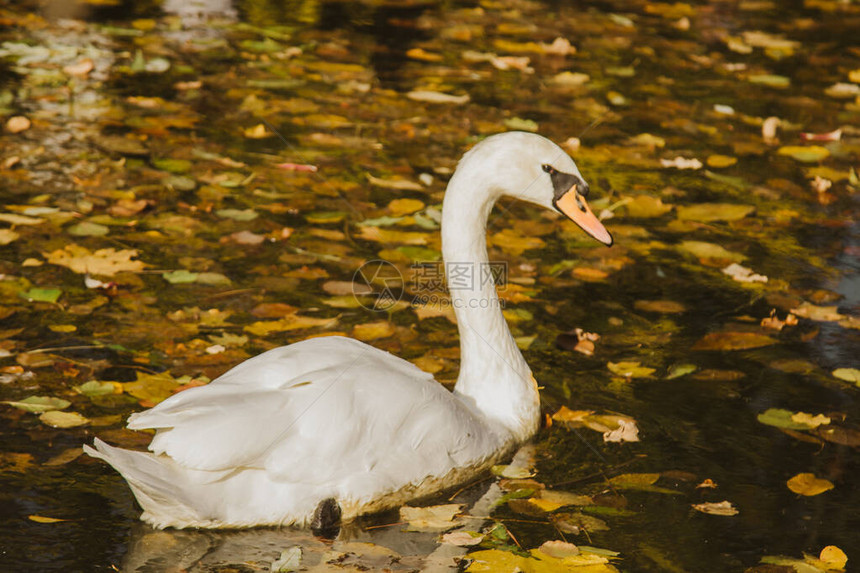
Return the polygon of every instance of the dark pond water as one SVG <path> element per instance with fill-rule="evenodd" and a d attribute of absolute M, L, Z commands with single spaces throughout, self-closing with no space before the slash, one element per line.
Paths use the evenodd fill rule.
<path fill-rule="evenodd" d="M 524 552 L 556 539 L 618 552 L 611 565 L 621 571 L 825 571 L 818 552 L 831 545 L 860 561 L 859 381 L 860 317 L 860 178 L 860 4 L 828 0 L 677 3 L 488 1 L 482 2 L 5 2 L 0 0 L 0 191 L 4 205 L 0 219 L 0 399 L 13 402 L 35 395 L 66 399 L 86 421 L 64 428 L 10 405 L 0 406 L 0 571 L 266 571 L 281 551 L 300 544 L 318 570 L 422 569 L 440 534 L 405 532 L 396 511 L 351 524 L 332 545 L 302 531 L 265 529 L 243 532 L 153 531 L 138 522 L 139 509 L 122 479 L 106 465 L 74 454 L 95 436 L 131 447 L 144 447 L 148 438 L 122 429 L 127 415 L 165 397 L 162 389 L 122 387 L 141 376 L 164 372 L 171 384 L 203 382 L 257 352 L 330 330 L 356 336 L 414 361 L 446 383 L 457 378 L 456 326 L 443 317 L 424 317 L 401 305 L 383 313 L 367 310 L 342 288 L 364 261 L 384 258 L 405 274 L 440 257 L 435 220 L 449 173 L 465 150 L 485 135 L 513 129 L 533 130 L 566 145 L 593 189 L 592 204 L 617 241 L 610 249 L 589 241 L 577 230 L 526 206 L 503 201 L 489 225 L 492 260 L 508 261 L 507 317 L 541 386 L 548 419 L 562 407 L 635 419 L 641 442 L 605 443 L 601 432 L 557 418 L 534 439 L 534 479 L 550 489 L 591 496 L 577 533 L 555 512 L 502 502 L 476 532 L 504 523 L 506 539 L 477 546 Z M 71 245 L 87 249 L 135 249 L 147 268 L 98 279 L 115 284 L 87 288 L 82 273 L 49 259 Z M 288 312 L 277 303 L 338 322 L 333 326 L 259 333 L 253 325 Z M 792 491 L 787 482 L 799 474 L 812 474 L 833 488 L 813 496 Z M 574 328 L 600 335 L 592 356 L 575 351 Z M 693 508 L 696 503 L 729 501 L 737 515 L 710 515 Z M 734 262 L 767 279 L 743 283 L 722 272 Z M 93 395 L 73 389 L 91 381 L 116 382 L 114 394 Z M 495 478 L 489 478 L 453 498 L 472 504 Z M 772 314 L 798 319 L 780 330 L 760 324 Z M 635 473 L 648 484 L 610 479 Z M 29 127 L 7 122 L 15 115 L 29 118 Z"/>

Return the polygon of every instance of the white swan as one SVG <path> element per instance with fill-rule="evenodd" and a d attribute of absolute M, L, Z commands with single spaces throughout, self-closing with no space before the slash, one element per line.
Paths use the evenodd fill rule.
<path fill-rule="evenodd" d="M 460 335 L 461 367 L 453 394 L 411 363 L 363 343 L 343 337 L 316 338 L 277 348 L 245 361 L 206 386 L 189 389 L 129 418 L 129 429 L 157 429 L 147 453 L 115 448 L 95 439 L 95 449 L 85 445 L 87 454 L 105 460 L 124 476 L 144 511 L 140 518 L 156 527 L 241 527 L 288 524 L 308 525 L 317 509 L 336 501 L 344 519 L 392 507 L 463 481 L 496 463 L 539 429 L 539 396 L 537 385 L 504 320 L 492 282 L 476 280 L 471 287 L 450 290 Z M 535 134 L 512 132 L 489 137 L 464 155 L 448 186 L 443 206 L 442 243 L 444 260 L 478 268 L 486 261 L 486 221 L 497 198 L 505 194 L 562 212 L 597 240 L 609 245 L 613 240 L 583 200 L 588 188 L 572 159 L 550 141 Z"/>

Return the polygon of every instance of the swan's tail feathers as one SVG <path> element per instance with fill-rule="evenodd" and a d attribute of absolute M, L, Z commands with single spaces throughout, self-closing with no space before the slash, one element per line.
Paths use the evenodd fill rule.
<path fill-rule="evenodd" d="M 180 528 L 199 524 L 204 521 L 185 494 L 185 479 L 170 460 L 147 452 L 133 451 L 111 446 L 96 437 L 93 448 L 87 445 L 82 446 L 86 454 L 104 460 L 120 473 L 128 483 L 134 495 L 144 511 L 140 519 L 157 528 L 173 527 Z"/>

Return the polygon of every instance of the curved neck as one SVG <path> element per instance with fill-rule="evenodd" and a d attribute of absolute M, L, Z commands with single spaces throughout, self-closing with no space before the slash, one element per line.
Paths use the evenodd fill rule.
<path fill-rule="evenodd" d="M 539 420 L 539 395 L 535 381 L 506 323 L 495 287 L 492 268 L 487 256 L 486 239 L 486 222 L 498 195 L 497 191 L 491 188 L 478 176 L 469 176 L 470 171 L 461 166 L 448 185 L 443 205 L 442 224 L 442 249 L 450 295 L 457 321 L 460 339 L 460 371 L 454 391 L 461 399 L 490 420 L 501 424 L 519 441 L 529 438 L 537 431 Z"/>

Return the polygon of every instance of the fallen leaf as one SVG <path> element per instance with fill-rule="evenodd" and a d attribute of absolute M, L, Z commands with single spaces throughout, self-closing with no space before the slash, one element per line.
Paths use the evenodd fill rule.
<path fill-rule="evenodd" d="M 860 370 L 853 368 L 836 368 L 832 373 L 833 376 L 837 378 L 848 382 L 852 382 L 860 386 Z"/>
<path fill-rule="evenodd" d="M 814 415 L 803 412 L 799 412 L 792 414 L 791 419 L 793 422 L 804 425 L 811 429 L 817 428 L 822 425 L 826 425 L 831 423 L 831 419 L 823 414 Z"/>
<path fill-rule="evenodd" d="M 10 229 L 0 229 L 0 246 L 9 244 L 19 238 L 20 236 L 18 233 Z"/>
<path fill-rule="evenodd" d="M 317 318 L 300 315 L 290 315 L 279 320 L 271 321 L 259 321 L 245 326 L 244 330 L 256 336 L 265 336 L 275 332 L 283 332 L 302 329 L 333 326 L 337 321 L 338 317 L 328 318 Z"/>
<path fill-rule="evenodd" d="M 31 122 L 27 117 L 23 116 L 12 116 L 7 120 L 6 125 L 6 130 L 10 133 L 14 134 L 22 132 L 28 130 L 31 126 Z"/>
<path fill-rule="evenodd" d="M 839 570 L 845 568 L 848 559 L 846 554 L 837 546 L 830 545 L 823 548 L 819 555 L 819 560 L 823 562 L 828 569 L 835 569 Z"/>
<path fill-rule="evenodd" d="M 791 478 L 787 482 L 788 488 L 795 493 L 806 496 L 815 496 L 834 488 L 834 484 L 828 480 L 816 477 L 813 473 L 800 473 Z"/>
<path fill-rule="evenodd" d="M 574 544 L 563 541 L 551 540 L 543 543 L 538 550 L 545 554 L 558 559 L 564 559 L 568 557 L 576 556 L 580 554 L 579 548 Z"/>
<path fill-rule="evenodd" d="M 442 535 L 441 540 L 442 543 L 458 546 L 465 547 L 477 545 L 483 541 L 485 536 L 479 533 L 470 531 L 455 531 Z"/>
<path fill-rule="evenodd" d="M 416 199 L 401 198 L 392 200 L 388 205 L 387 209 L 396 217 L 411 214 L 424 208 L 425 206 L 424 202 Z"/>
<path fill-rule="evenodd" d="M 776 408 L 770 408 L 757 416 L 757 420 L 761 423 L 783 429 L 794 430 L 807 430 L 811 427 L 800 421 L 793 420 L 795 413 L 788 410 Z"/>
<path fill-rule="evenodd" d="M 650 218 L 659 217 L 667 213 L 673 209 L 672 205 L 664 204 L 660 198 L 649 196 L 651 195 L 637 195 L 624 204 L 624 208 L 628 216 L 638 218 Z"/>
<path fill-rule="evenodd" d="M 814 146 L 785 146 L 778 149 L 777 153 L 781 155 L 788 156 L 798 161 L 805 163 L 816 163 L 830 156 L 830 152 L 826 147 L 812 145 Z"/>
<path fill-rule="evenodd" d="M 730 351 L 752 349 L 777 344 L 778 340 L 762 334 L 747 332 L 719 332 L 707 334 L 692 346 L 692 350 L 711 350 Z"/>
<path fill-rule="evenodd" d="M 740 512 L 728 501 L 723 501 L 721 502 L 709 502 L 697 504 L 693 504 L 692 507 L 696 510 L 710 515 L 731 516 L 737 515 Z"/>
<path fill-rule="evenodd" d="M 806 318 L 816 321 L 822 321 L 826 322 L 839 321 L 846 317 L 837 311 L 837 306 L 819 306 L 806 302 L 804 302 L 795 308 L 791 309 L 791 313 L 799 317 Z"/>
<path fill-rule="evenodd" d="M 48 467 L 53 467 L 67 464 L 73 461 L 82 455 L 84 450 L 80 447 L 75 447 L 73 448 L 69 448 L 45 461 L 42 465 Z"/>
<path fill-rule="evenodd" d="M 735 165 L 737 162 L 737 158 L 723 155 L 715 154 L 716 155 L 711 155 L 706 159 L 706 163 L 709 167 L 714 168 L 723 168 Z"/>
<path fill-rule="evenodd" d="M 700 259 L 709 260 L 739 262 L 745 260 L 746 256 L 728 250 L 717 244 L 700 241 L 682 241 L 679 246 L 680 249 L 687 252 Z"/>
<path fill-rule="evenodd" d="M 390 337 L 394 334 L 394 327 L 391 322 L 385 320 L 374 322 L 361 324 L 357 325 L 353 328 L 352 335 L 355 338 L 362 341 L 367 341 Z"/>
<path fill-rule="evenodd" d="M 490 469 L 494 475 L 510 479 L 524 479 L 532 477 L 536 474 L 530 469 L 523 466 L 510 464 L 512 465 L 495 465 Z"/>
<path fill-rule="evenodd" d="M 607 368 L 616 375 L 628 378 L 638 378 L 649 377 L 655 372 L 655 368 L 644 367 L 637 361 L 622 361 L 617 363 L 611 362 L 607 362 Z"/>
<path fill-rule="evenodd" d="M 677 215 L 679 220 L 689 220 L 701 222 L 724 221 L 733 221 L 741 219 L 755 211 L 755 207 L 750 205 L 723 203 L 700 203 L 695 205 L 685 206 L 679 206 L 677 209 Z"/>
<path fill-rule="evenodd" d="M 120 272 L 140 272 L 145 268 L 146 264 L 138 260 L 130 260 L 138 255 L 138 250 L 128 249 L 117 250 L 113 248 L 100 249 L 94 252 L 84 247 L 77 245 L 70 245 L 49 253 L 43 253 L 49 263 L 66 267 L 79 274 L 85 274 L 109 276 L 113 276 Z"/>
<path fill-rule="evenodd" d="M 31 396 L 19 401 L 5 401 L 1 403 L 32 413 L 42 413 L 57 410 L 65 409 L 71 405 L 70 401 L 60 398 L 48 396 Z"/>
<path fill-rule="evenodd" d="M 90 423 L 90 420 L 77 412 L 66 412 L 57 410 L 53 410 L 41 414 L 39 418 L 44 424 L 57 428 L 69 428 L 81 426 Z"/>
<path fill-rule="evenodd" d="M 686 306 L 679 302 L 668 300 L 638 300 L 634 302 L 634 308 L 639 311 L 652 312 L 666 314 L 673 314 L 686 312 Z"/>
<path fill-rule="evenodd" d="M 504 229 L 490 236 L 490 243 L 515 256 L 520 256 L 524 251 L 543 247 L 545 244 L 543 240 L 538 237 L 528 236 L 523 235 L 512 229 Z"/>
<path fill-rule="evenodd" d="M 759 282 L 764 283 L 768 283 L 768 277 L 763 275 L 757 274 L 750 269 L 736 263 L 733 263 L 722 269 L 723 273 L 729 276 L 734 280 L 739 282 L 748 283 Z"/>
<path fill-rule="evenodd" d="M 695 170 L 700 169 L 704 166 L 700 160 L 693 158 L 690 159 L 678 156 L 673 159 L 660 159 L 660 165 L 667 168 L 671 167 L 683 170 L 688 169 Z"/>
<path fill-rule="evenodd" d="M 246 138 L 253 139 L 260 139 L 272 137 L 275 135 L 268 130 L 264 124 L 261 123 L 251 127 L 243 130 L 243 134 Z"/>
<path fill-rule="evenodd" d="M 400 508 L 400 516 L 401 520 L 408 522 L 407 531 L 435 531 L 451 529 L 459 525 L 459 520 L 454 520 L 462 508 L 462 504 L 444 504 L 435 506 L 419 507 L 404 506 Z"/>
<path fill-rule="evenodd" d="M 366 177 L 370 184 L 381 188 L 394 190 L 407 191 L 419 191 L 423 190 L 423 186 L 419 183 L 404 179 L 380 179 L 367 172 Z"/>
<path fill-rule="evenodd" d="M 470 101 L 469 95 L 463 95 L 459 96 L 428 90 L 415 90 L 407 93 L 407 96 L 410 100 L 430 103 L 451 104 L 463 104 Z"/>
<path fill-rule="evenodd" d="M 636 442 L 640 441 L 638 435 L 639 431 L 635 421 L 620 418 L 617 420 L 618 428 L 604 433 L 603 436 L 604 442 L 611 442 L 615 443 L 622 442 Z"/>
<path fill-rule="evenodd" d="M 49 524 L 68 521 L 67 519 L 55 518 L 33 514 L 34 515 L 28 515 L 28 519 L 34 522 L 44 524 Z"/>
<path fill-rule="evenodd" d="M 136 381 L 122 383 L 123 391 L 143 402 L 150 403 L 154 405 L 173 395 L 180 385 L 169 373 L 151 374 L 136 372 Z"/>

